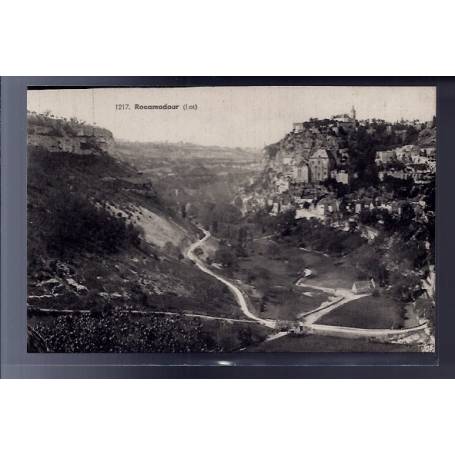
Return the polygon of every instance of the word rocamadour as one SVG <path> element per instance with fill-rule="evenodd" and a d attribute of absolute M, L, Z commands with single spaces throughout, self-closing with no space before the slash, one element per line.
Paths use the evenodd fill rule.
<path fill-rule="evenodd" d="M 165 103 L 167 104 L 159 105 L 146 105 L 136 104 L 134 105 L 135 109 L 136 110 L 152 109 L 151 110 L 157 109 L 162 110 L 162 109 L 167 110 L 171 109 L 172 110 L 178 109 L 180 105 L 172 105 Z"/>

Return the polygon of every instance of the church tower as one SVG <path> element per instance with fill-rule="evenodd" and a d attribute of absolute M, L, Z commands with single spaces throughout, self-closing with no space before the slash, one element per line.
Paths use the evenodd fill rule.
<path fill-rule="evenodd" d="M 351 116 L 353 120 L 356 120 L 356 111 L 353 105 L 351 111 Z"/>

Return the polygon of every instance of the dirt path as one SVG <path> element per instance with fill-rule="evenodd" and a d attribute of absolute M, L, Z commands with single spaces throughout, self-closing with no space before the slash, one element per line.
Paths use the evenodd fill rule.
<path fill-rule="evenodd" d="M 204 233 L 204 237 L 191 244 L 186 252 L 186 256 L 203 272 L 213 277 L 227 286 L 232 293 L 242 312 L 246 317 L 270 328 L 276 328 L 276 321 L 268 319 L 262 319 L 251 312 L 248 307 L 247 302 L 242 292 L 235 284 L 211 270 L 198 258 L 194 251 L 210 238 L 211 236 L 210 232 L 202 228 L 200 228 Z"/>
<path fill-rule="evenodd" d="M 194 313 L 183 313 L 163 311 L 130 310 L 119 310 L 120 313 L 131 314 L 135 314 L 145 316 L 152 314 L 175 316 L 181 316 L 194 318 L 198 318 L 206 320 L 217 320 L 229 322 L 234 322 L 256 324 L 257 321 L 246 319 L 241 319 L 212 316 Z M 45 308 L 28 305 L 27 308 L 31 311 L 36 311 L 41 313 L 54 314 L 89 314 L 93 311 L 86 309 L 77 310 L 69 309 L 63 309 Z"/>
<path fill-rule="evenodd" d="M 309 324 L 305 326 L 311 334 L 316 334 L 334 336 L 347 336 L 353 338 L 376 338 L 392 340 L 405 337 L 415 333 L 420 332 L 426 329 L 429 323 L 424 323 L 418 326 L 405 329 L 366 329 L 362 328 L 316 324 Z"/>
<path fill-rule="evenodd" d="M 330 257 L 327 253 L 322 253 L 324 252 L 309 249 L 302 247 L 299 248 L 299 249 L 308 253 L 311 253 L 321 255 L 327 258 L 331 258 Z"/>
<path fill-rule="evenodd" d="M 318 290 L 324 292 L 332 297 L 324 302 L 316 309 L 299 315 L 299 319 L 303 321 L 304 324 L 313 324 L 322 317 L 335 309 L 352 301 L 371 295 L 369 294 L 354 294 L 351 290 L 343 288 L 330 288 L 303 284 L 302 287 Z"/>
<path fill-rule="evenodd" d="M 322 290 L 336 297 L 332 299 L 329 299 L 321 304 L 317 309 L 301 315 L 303 327 L 309 332 L 318 334 L 327 335 L 360 337 L 375 338 L 384 338 L 394 339 L 398 337 L 404 337 L 414 333 L 422 331 L 426 329 L 428 325 L 427 322 L 418 326 L 404 329 L 370 329 L 351 327 L 316 324 L 317 321 L 325 315 L 338 308 L 350 302 L 370 295 L 369 293 L 363 294 L 354 294 L 351 290 L 342 288 L 333 289 L 310 285 L 305 287 Z"/>

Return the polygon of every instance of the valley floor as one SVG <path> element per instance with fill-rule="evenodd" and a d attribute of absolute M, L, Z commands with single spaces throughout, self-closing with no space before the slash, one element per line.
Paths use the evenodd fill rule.
<path fill-rule="evenodd" d="M 352 339 L 334 336 L 316 335 L 308 335 L 304 336 L 298 335 L 288 335 L 271 341 L 247 348 L 248 352 L 278 352 L 282 353 L 291 352 L 349 352 L 353 353 L 368 352 L 420 352 L 419 346 L 415 344 L 405 345 L 407 344 L 390 343 L 373 341 L 368 339 Z"/>
<path fill-rule="evenodd" d="M 241 274 L 251 270 L 251 257 L 248 258 L 248 267 L 241 266 L 238 273 L 234 275 L 237 279 L 223 277 L 219 272 L 212 269 L 194 254 L 195 249 L 201 247 L 210 237 L 210 233 L 203 229 L 204 236 L 190 247 L 187 254 L 199 269 L 225 284 L 233 294 L 245 317 L 264 326 L 282 330 L 263 341 L 257 349 L 267 352 L 271 349 L 306 352 L 314 351 L 328 352 L 397 352 L 420 351 L 431 342 L 426 323 L 413 327 L 404 328 L 404 318 L 396 302 L 385 296 L 374 297 L 369 294 L 355 294 L 347 286 L 353 276 L 349 266 L 337 264 L 329 256 L 316 253 L 297 251 L 299 257 L 305 256 L 307 265 L 309 256 L 312 268 L 318 263 L 319 271 L 317 278 L 310 280 L 297 291 L 313 299 L 313 305 L 292 301 L 291 305 L 299 306 L 299 313 L 292 315 L 292 320 L 265 318 L 261 310 L 251 303 L 258 293 L 254 286 L 247 286 L 237 277 L 248 278 Z M 267 285 L 277 286 L 276 280 L 289 279 L 289 273 L 283 274 L 282 268 L 288 266 L 293 257 L 291 251 L 296 254 L 296 248 L 289 246 L 285 253 L 286 261 L 281 260 L 271 266 L 269 258 L 263 258 L 260 262 L 261 266 L 272 272 L 267 281 Z M 289 302 L 284 299 L 273 302 L 277 306 L 283 305 L 289 309 Z M 282 283 L 280 287 L 295 287 L 297 283 Z M 301 341 L 288 341 L 295 338 Z"/>
<path fill-rule="evenodd" d="M 203 237 L 193 242 L 186 250 L 187 264 L 182 264 L 182 273 L 188 274 L 191 269 L 198 270 L 193 279 L 203 288 L 214 280 L 223 291 L 223 305 L 219 305 L 206 295 L 205 300 L 181 299 L 164 294 L 162 298 L 131 305 L 92 309 L 88 300 L 84 306 L 83 299 L 63 308 L 56 298 L 50 306 L 42 299 L 29 306 L 29 324 L 34 333 L 45 341 L 50 352 L 227 352 L 240 351 L 263 352 L 418 352 L 428 340 L 424 325 L 412 330 L 412 339 L 404 329 L 404 317 L 396 302 L 386 296 L 356 295 L 348 288 L 354 277 L 353 269 L 347 263 L 337 262 L 327 256 L 288 245 L 282 246 L 281 253 L 274 258 L 257 251 L 242 260 L 235 272 L 210 266 L 194 252 L 212 238 L 210 233 L 204 229 Z M 153 269 L 153 263 L 145 257 L 137 257 L 132 263 L 133 271 L 143 284 L 148 282 L 144 277 L 144 273 Z M 261 269 L 268 270 L 267 280 L 250 277 L 249 271 Z M 127 271 L 118 261 L 116 267 L 102 267 L 97 270 L 116 270 L 121 277 Z M 304 266 L 315 271 L 313 278 L 298 279 Z M 104 287 L 114 286 L 120 277 L 110 277 Z M 260 304 L 267 295 L 266 306 Z M 260 242 L 273 242 L 268 238 Z M 148 279 L 153 284 L 153 276 Z"/>

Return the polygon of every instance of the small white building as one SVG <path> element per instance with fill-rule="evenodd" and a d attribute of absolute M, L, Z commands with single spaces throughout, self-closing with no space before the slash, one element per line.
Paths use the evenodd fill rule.
<path fill-rule="evenodd" d="M 305 277 L 309 277 L 313 275 L 313 271 L 311 269 L 307 268 L 306 267 L 303 271 L 303 276 Z"/>
<path fill-rule="evenodd" d="M 374 281 L 372 278 L 371 280 L 359 281 L 354 282 L 352 288 L 352 292 L 355 294 L 365 294 L 370 293 L 374 290 L 376 286 Z"/>
<path fill-rule="evenodd" d="M 277 180 L 276 184 L 278 193 L 284 193 L 288 191 L 289 189 L 289 180 L 285 178 L 283 178 L 278 180 Z"/>
<path fill-rule="evenodd" d="M 305 127 L 304 128 L 304 123 L 298 122 L 294 123 L 293 124 L 293 131 L 294 133 L 298 133 L 304 131 Z"/>
<path fill-rule="evenodd" d="M 348 172 L 345 170 L 334 170 L 332 171 L 331 172 L 331 177 L 337 181 L 339 183 L 341 183 L 347 185 L 349 184 L 350 177 Z"/>
<path fill-rule="evenodd" d="M 394 158 L 396 158 L 396 154 L 394 150 L 387 150 L 385 151 L 377 151 L 376 154 L 375 160 L 376 164 L 385 164 L 389 162 Z"/>

